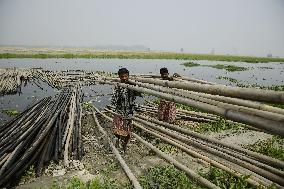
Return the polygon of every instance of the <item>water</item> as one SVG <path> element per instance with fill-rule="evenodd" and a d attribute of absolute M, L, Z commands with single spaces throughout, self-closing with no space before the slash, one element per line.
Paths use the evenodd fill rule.
<path fill-rule="evenodd" d="M 208 81 L 228 85 L 235 85 L 235 84 L 225 80 L 218 79 L 219 76 L 235 78 L 242 84 L 257 84 L 266 86 L 275 85 L 284 85 L 284 63 L 259 63 L 257 64 L 238 62 L 206 61 L 207 60 L 193 61 L 203 66 L 191 67 L 186 67 L 180 64 L 187 61 L 182 60 L 169 60 L 137 59 L 0 59 L 0 68 L 10 68 L 14 67 L 21 68 L 42 68 L 46 70 L 58 71 L 59 70 L 83 70 L 96 71 L 117 72 L 119 68 L 126 67 L 130 72 L 130 74 L 159 74 L 159 69 L 162 67 L 167 67 L 171 75 L 174 73 L 179 73 L 180 75 Z M 5 95 L 0 97 L 0 110 L 9 109 L 16 109 L 19 111 L 23 111 L 28 106 L 45 97 L 58 93 L 59 92 L 42 82 L 39 84 L 44 88 L 43 90 L 32 83 L 28 83 L 28 85 L 22 88 L 22 95 Z M 106 85 L 93 85 L 84 87 L 82 89 L 85 95 L 83 101 L 86 102 L 91 102 L 97 107 L 101 108 L 110 103 L 111 94 L 113 89 L 112 86 Z M 215 65 L 218 64 L 225 64 L 239 66 L 249 68 L 248 70 L 237 72 L 228 72 L 224 70 L 208 67 L 205 65 Z M 0 111 L 0 121 L 6 121 L 12 118 L 2 113 Z M 140 97 L 138 101 L 143 101 Z M 107 94 L 104 96 L 100 95 L 102 94 Z M 153 97 L 146 97 L 151 99 Z"/>
<path fill-rule="evenodd" d="M 203 65 L 196 67 L 186 67 L 180 64 L 187 61 L 182 60 L 169 60 L 137 59 L 0 59 L 0 68 L 9 68 L 13 67 L 30 68 L 40 67 L 49 70 L 91 70 L 96 71 L 117 72 L 118 69 L 125 66 L 131 73 L 136 74 L 144 73 L 159 74 L 159 69 L 162 67 L 168 67 L 170 74 L 177 73 L 181 75 L 223 84 L 228 84 L 228 82 L 223 80 L 217 79 L 220 76 L 232 77 L 244 83 L 248 83 L 252 84 L 256 83 L 267 86 L 270 85 L 282 85 L 284 82 L 284 63 L 259 63 L 251 64 L 253 63 L 235 62 L 213 61 L 202 60 L 193 62 Z M 249 68 L 249 70 L 238 72 L 227 72 L 227 71 L 204 66 L 205 65 L 215 65 L 218 64 L 224 64 L 240 66 Z"/>

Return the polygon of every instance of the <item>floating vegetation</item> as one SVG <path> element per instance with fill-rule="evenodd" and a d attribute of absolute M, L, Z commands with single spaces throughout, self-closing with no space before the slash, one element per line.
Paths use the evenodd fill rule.
<path fill-rule="evenodd" d="M 234 65 L 230 65 L 219 64 L 215 65 L 208 65 L 206 66 L 218 69 L 224 69 L 230 72 L 240 71 L 244 71 L 249 69 L 248 68 L 236 66 Z"/>
<path fill-rule="evenodd" d="M 11 117 L 12 116 L 16 116 L 20 114 L 20 112 L 18 110 L 12 109 L 7 110 L 9 109 L 5 110 L 2 110 L 2 113 L 4 113 Z"/>
<path fill-rule="evenodd" d="M 247 146 L 248 149 L 265 155 L 284 161 L 284 150 L 282 146 L 284 145 L 284 139 L 278 136 L 274 136 L 274 137 L 264 141 L 260 141 L 252 145 Z"/>
<path fill-rule="evenodd" d="M 224 119 L 220 118 L 217 122 L 206 123 L 202 123 L 197 127 L 194 130 L 197 132 L 203 133 L 208 132 L 219 132 L 223 130 L 233 129 L 237 129 L 244 128 L 241 125 L 241 124 L 230 122 Z"/>
<path fill-rule="evenodd" d="M 260 69 L 273 69 L 275 68 L 269 67 L 257 67 Z"/>
<path fill-rule="evenodd" d="M 187 62 L 180 64 L 183 65 L 187 67 L 192 67 L 199 66 L 201 65 L 193 62 Z"/>
<path fill-rule="evenodd" d="M 284 91 L 284 85 L 278 85 L 264 86 L 257 84 L 242 84 L 238 83 L 237 86 L 239 87 L 252 88 L 256 88 L 269 90 L 280 91 Z"/>
<path fill-rule="evenodd" d="M 227 80 L 233 83 L 238 83 L 238 80 L 230 77 L 220 76 L 218 76 L 217 79 L 223 80 Z"/>
<path fill-rule="evenodd" d="M 218 55 L 196 54 L 179 53 L 161 52 L 123 52 L 107 51 L 78 53 L 76 52 L 64 52 L 60 53 L 55 51 L 57 50 L 52 50 L 45 53 L 36 53 L 31 50 L 24 53 L 1 53 L 0 58 L 6 58 L 4 59 L 13 58 L 43 58 L 41 59 L 50 58 L 102 58 L 106 59 L 110 58 L 129 59 L 166 59 L 189 60 L 203 60 L 222 61 L 239 62 L 256 63 L 279 62 L 284 62 L 284 58 L 278 58 L 260 57 L 238 56 Z"/>

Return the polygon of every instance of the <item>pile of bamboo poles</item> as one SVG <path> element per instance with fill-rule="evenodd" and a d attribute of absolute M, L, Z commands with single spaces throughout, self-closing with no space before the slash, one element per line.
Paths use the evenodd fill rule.
<path fill-rule="evenodd" d="M 268 105 L 262 102 L 277 103 L 284 103 L 284 92 L 257 89 L 253 89 L 234 87 L 230 87 L 209 83 L 211 84 L 203 84 L 192 81 L 185 80 L 179 81 L 166 81 L 158 79 L 149 78 L 133 77 L 134 78 L 128 82 L 131 84 L 119 83 L 117 79 L 109 78 L 104 78 L 100 81 L 101 83 L 117 85 L 123 87 L 138 91 L 139 92 L 148 94 L 168 100 L 193 107 L 205 112 L 219 116 L 224 118 L 230 120 L 248 125 L 269 133 L 276 135 L 284 136 L 284 110 L 279 108 Z"/>
<path fill-rule="evenodd" d="M 224 170 L 240 178 L 244 175 L 248 174 L 252 175 L 246 180 L 251 184 L 255 186 L 269 186 L 274 183 L 277 187 L 284 186 L 284 172 L 276 168 L 284 168 L 284 162 L 279 160 L 244 149 L 243 148 L 227 144 L 204 135 L 167 123 L 151 118 L 138 115 L 139 116 L 133 118 L 133 125 L 150 134 L 180 149 L 193 157 L 201 159 L 209 163 L 214 166 Z M 211 188 L 219 188 L 205 179 L 199 176 L 187 167 L 177 161 L 172 157 L 162 152 L 133 132 L 133 136 L 155 152 L 161 157 L 178 168 L 184 171 L 193 179 L 202 185 Z M 97 112 L 101 114 L 105 118 L 112 122 L 112 118 L 106 115 L 95 108 Z M 114 112 L 108 109 L 105 110 L 114 115 Z"/>
<path fill-rule="evenodd" d="M 21 88 L 23 83 L 32 82 L 38 86 L 39 88 L 43 88 L 36 82 L 37 79 L 41 80 L 45 82 L 52 87 L 61 88 L 62 88 L 62 85 L 60 81 L 56 81 L 49 73 L 44 71 L 41 69 L 33 69 L 13 68 L 8 68 L 4 69 L 0 69 L 0 95 L 9 94 L 21 93 Z"/>
<path fill-rule="evenodd" d="M 7 94 L 16 93 L 19 91 L 19 87 L 24 80 L 28 80 L 29 76 L 30 78 L 32 74 L 31 70 L 11 68 L 12 69 L 0 69 L 0 94 Z"/>
<path fill-rule="evenodd" d="M 41 175 L 44 167 L 51 160 L 57 161 L 60 159 L 64 158 L 64 164 L 68 166 L 70 155 L 75 159 L 79 159 L 82 155 L 81 130 L 81 112 L 80 101 L 81 97 L 79 89 L 74 87 L 75 88 L 64 88 L 60 94 L 52 98 L 50 97 L 45 98 L 23 112 L 15 118 L 0 128 L 0 187 L 16 184 L 17 179 L 33 164 L 37 175 Z"/>

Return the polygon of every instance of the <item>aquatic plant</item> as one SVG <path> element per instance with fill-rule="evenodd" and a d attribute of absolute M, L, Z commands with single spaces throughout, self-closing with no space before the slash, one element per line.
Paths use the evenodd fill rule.
<path fill-rule="evenodd" d="M 238 80 L 230 77 L 220 76 L 218 76 L 217 79 L 223 80 L 227 80 L 233 83 L 238 83 Z"/>
<path fill-rule="evenodd" d="M 180 64 L 183 65 L 187 67 L 192 67 L 199 66 L 201 65 L 193 62 L 187 62 Z"/>
<path fill-rule="evenodd" d="M 2 113 L 4 113 L 8 115 L 9 116 L 16 116 L 20 114 L 21 113 L 17 110 L 13 109 L 9 109 L 9 111 L 7 108 L 6 110 L 2 110 Z"/>
<path fill-rule="evenodd" d="M 240 71 L 244 71 L 249 69 L 248 68 L 236 66 L 234 65 L 230 65 L 219 64 L 215 65 L 208 65 L 206 66 L 218 69 L 224 69 L 230 72 Z"/>

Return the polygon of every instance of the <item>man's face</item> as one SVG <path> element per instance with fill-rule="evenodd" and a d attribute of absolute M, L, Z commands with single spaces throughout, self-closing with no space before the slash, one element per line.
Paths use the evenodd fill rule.
<path fill-rule="evenodd" d="M 126 83 L 128 81 L 129 77 L 130 76 L 126 73 L 122 73 L 124 74 L 119 75 L 120 80 L 122 83 Z"/>

